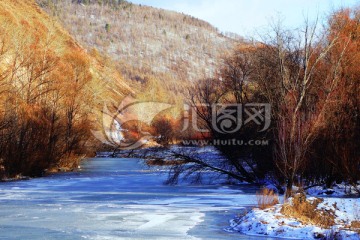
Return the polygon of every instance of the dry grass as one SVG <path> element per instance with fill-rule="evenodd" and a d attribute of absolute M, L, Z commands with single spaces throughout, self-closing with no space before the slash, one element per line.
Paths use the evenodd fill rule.
<path fill-rule="evenodd" d="M 292 217 L 296 219 L 305 224 L 310 224 L 318 226 L 325 228 L 329 228 L 335 224 L 335 214 L 333 210 L 320 210 L 316 207 L 325 200 L 316 198 L 312 201 L 307 200 L 305 193 L 297 193 L 293 198 L 291 203 L 284 204 L 281 210 L 281 213 L 288 217 Z"/>
<path fill-rule="evenodd" d="M 274 191 L 267 188 L 266 188 L 261 189 L 259 193 L 258 191 L 256 195 L 258 206 L 261 209 L 265 209 L 273 206 L 279 203 L 279 199 L 277 194 Z"/>
<path fill-rule="evenodd" d="M 355 231 L 359 233 L 360 235 L 360 210 L 358 204 L 355 202 L 353 206 L 354 222 L 353 220 L 350 224 L 350 229 L 353 231 Z"/>
<path fill-rule="evenodd" d="M 360 232 L 360 221 L 352 221 L 351 224 L 351 229 L 355 231 Z"/>

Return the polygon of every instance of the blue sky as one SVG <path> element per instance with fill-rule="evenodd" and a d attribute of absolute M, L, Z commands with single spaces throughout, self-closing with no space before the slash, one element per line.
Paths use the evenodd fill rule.
<path fill-rule="evenodd" d="M 165 9 L 173 10 L 191 15 L 209 22 L 221 31 L 227 31 L 234 32 L 246 37 L 254 35 L 258 31 L 265 28 L 272 19 L 280 16 L 284 20 L 284 24 L 290 27 L 298 27 L 304 22 L 304 18 L 308 16 L 310 20 L 315 19 L 317 15 L 323 17 L 333 10 L 342 7 L 354 7 L 360 0 L 271 0 L 182 0 L 129 0 L 134 3 L 147 5 Z"/>

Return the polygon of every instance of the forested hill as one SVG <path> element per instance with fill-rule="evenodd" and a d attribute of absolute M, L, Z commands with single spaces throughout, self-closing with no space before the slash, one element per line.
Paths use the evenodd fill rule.
<path fill-rule="evenodd" d="M 159 78 L 164 78 L 168 81 L 188 80 L 193 81 L 206 77 L 212 77 L 218 68 L 222 56 L 231 50 L 241 38 L 232 33 L 226 37 L 208 23 L 185 14 L 130 3 L 126 1 L 95 1 L 83 0 L 77 1 L 65 0 L 61 1 L 51 0 L 38 0 L 39 4 L 51 15 L 56 16 L 58 20 L 62 22 L 64 27 L 80 42 L 89 49 L 95 48 L 118 62 L 123 73 L 133 79 L 144 80 L 144 74 L 154 73 Z"/>

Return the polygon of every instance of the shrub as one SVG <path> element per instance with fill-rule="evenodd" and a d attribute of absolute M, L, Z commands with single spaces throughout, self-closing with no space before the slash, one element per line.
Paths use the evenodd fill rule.
<path fill-rule="evenodd" d="M 261 209 L 265 209 L 275 205 L 279 203 L 279 199 L 277 194 L 272 190 L 267 188 L 263 188 L 259 193 L 258 191 L 256 195 L 258 206 Z"/>

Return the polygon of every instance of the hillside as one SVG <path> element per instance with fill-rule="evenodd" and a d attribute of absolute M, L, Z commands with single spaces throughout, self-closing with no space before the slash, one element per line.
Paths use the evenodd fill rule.
<path fill-rule="evenodd" d="M 50 14 L 56 17 L 72 35 L 88 49 L 94 48 L 116 60 L 118 66 L 125 76 L 139 82 L 146 81 L 147 75 L 151 75 L 161 79 L 162 84 L 169 81 L 173 83 L 167 87 L 172 88 L 182 82 L 194 81 L 206 77 L 213 77 L 220 63 L 220 58 L 234 47 L 236 41 L 222 35 L 212 26 L 208 23 L 187 15 L 146 6 L 138 5 L 122 1 L 98 4 L 91 1 L 73 1 L 69 0 L 59 1 L 50 1 L 38 0 L 39 4 Z"/>
<path fill-rule="evenodd" d="M 93 101 L 92 111 L 97 119 L 97 113 L 101 112 L 104 104 L 116 103 L 128 94 L 133 92 L 132 87 L 126 83 L 123 77 L 115 67 L 112 62 L 94 50 L 89 51 L 73 38 L 69 33 L 57 20 L 50 16 L 39 7 L 35 0 L 24 1 L 18 0 L 2 0 L 0 3 L 0 20 L 2 23 L 0 34 L 2 46 L 1 59 L 3 68 L 9 67 L 5 63 L 11 63 L 10 59 L 15 60 L 14 56 L 23 55 L 30 58 L 30 57 L 37 54 L 41 55 L 45 52 L 53 54 L 56 59 L 56 65 L 60 66 L 64 62 L 69 61 L 69 55 L 80 55 L 86 63 L 86 69 L 91 76 L 89 83 L 86 88 L 88 93 L 93 97 L 89 101 Z M 55 71 L 58 66 L 53 66 L 48 72 Z M 43 52 L 36 52 L 36 49 L 42 50 Z M 60 81 L 55 78 L 51 81 Z M 5 73 L 2 78 L 5 78 Z"/>
<path fill-rule="evenodd" d="M 0 6 L 0 82 L 0 177 L 14 177 L 18 175 L 35 176 L 41 175 L 46 169 L 69 168 L 76 167 L 77 160 L 86 153 L 90 138 L 90 129 L 100 129 L 96 120 L 99 118 L 104 104 L 110 104 L 112 100 L 116 102 L 131 91 L 130 87 L 125 83 L 121 76 L 108 61 L 95 52 L 89 52 L 74 40 L 69 33 L 39 7 L 35 1 L 11 0 L 1 0 Z"/>
<path fill-rule="evenodd" d="M 106 79 L 107 83 L 112 84 L 112 83 L 116 84 L 126 92 L 130 91 L 130 87 L 126 85 L 121 76 L 113 69 L 111 65 L 106 64 L 106 60 L 94 52 L 89 52 L 84 48 L 55 20 L 49 16 L 36 4 L 35 0 L 24 1 L 16 0 L 12 1 L 8 0 L 2 0 L 0 3 L 0 19 L 2 23 L 1 29 L 3 38 L 5 34 L 13 39 L 6 39 L 9 47 L 21 40 L 24 41 L 39 37 L 44 37 L 44 39 L 38 39 L 39 43 L 48 44 L 60 58 L 65 52 L 78 51 L 85 55 L 90 64 L 90 69 L 94 76 L 94 80 Z"/>

